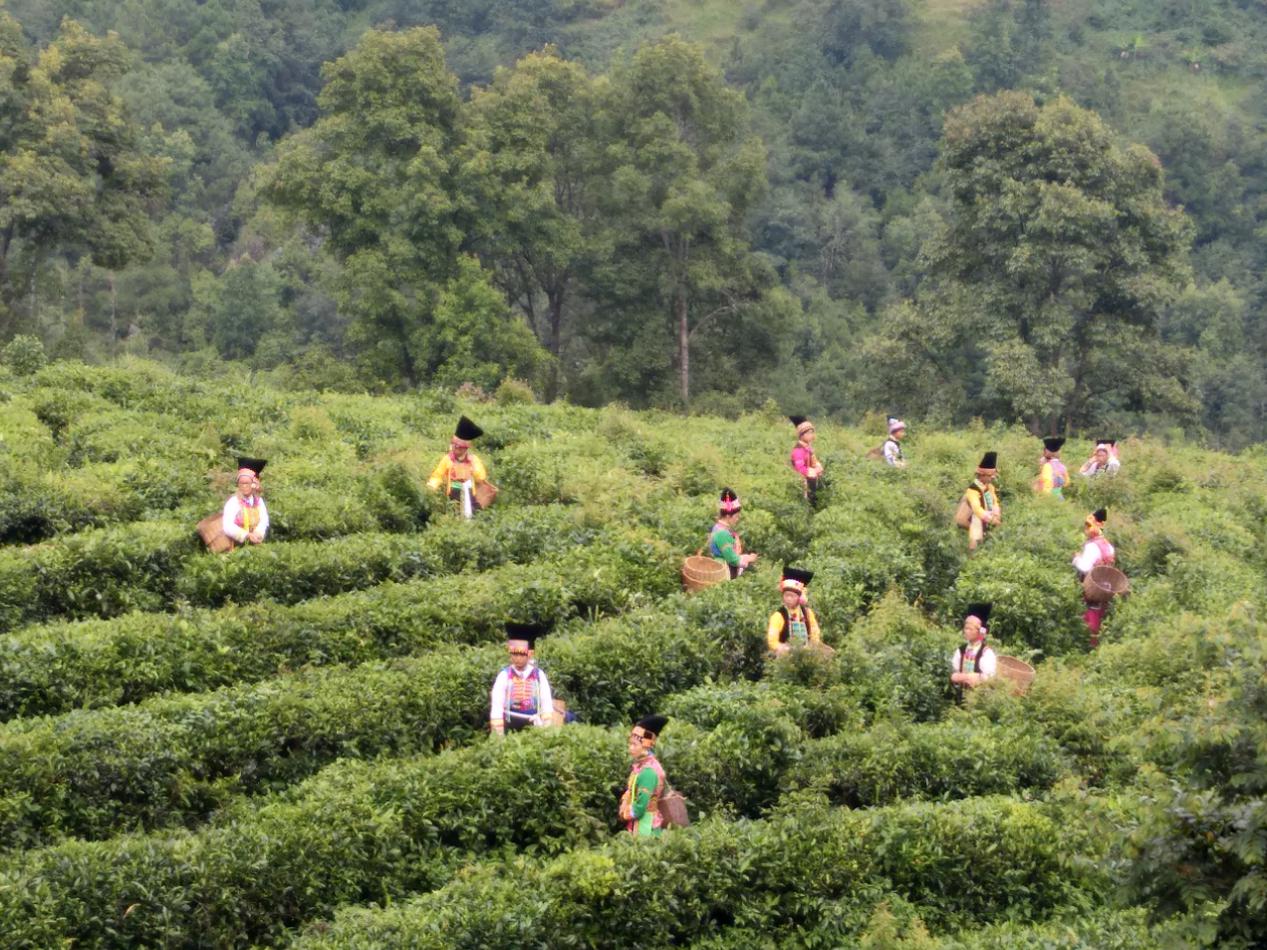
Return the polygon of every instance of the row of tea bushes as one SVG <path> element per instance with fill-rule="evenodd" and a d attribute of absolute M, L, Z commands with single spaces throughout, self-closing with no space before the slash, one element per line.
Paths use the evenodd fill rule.
<path fill-rule="evenodd" d="M 13 721 L 0 728 L 0 840 L 6 847 L 23 847 L 69 835 L 101 838 L 138 823 L 146 827 L 199 820 L 233 794 L 281 787 L 339 758 L 412 753 L 467 742 L 485 731 L 489 685 L 505 660 L 504 647 L 442 648 L 424 656 L 351 668 L 326 668 L 208 693 L 155 698 L 135 706 L 77 712 L 57 717 Z M 713 678 L 744 672 L 761 650 L 760 634 L 751 623 L 730 624 L 723 635 L 702 636 L 690 619 L 703 610 L 715 616 L 737 609 L 720 594 L 715 609 L 705 598 L 669 600 L 663 608 L 598 623 L 543 640 L 542 660 L 559 692 L 589 722 L 622 722 L 655 707 L 663 697 Z"/>
<path fill-rule="evenodd" d="M 433 894 L 381 910 L 347 910 L 294 945 L 305 948 L 472 948 L 555 945 L 559 934 L 577 946 L 632 947 L 683 945 L 731 926 L 755 928 L 764 935 L 822 927 L 838 914 L 851 923 L 864 896 L 894 893 L 919 906 L 929 924 L 941 929 L 998 920 L 1031 921 L 1074 903 L 1089 904 L 1105 881 L 1085 855 L 1092 845 L 1076 823 L 1046 806 L 986 797 L 947 805 L 922 803 L 851 812 L 808 802 L 790 807 L 761 822 L 708 821 L 655 843 L 620 839 L 601 848 L 571 853 L 547 862 L 528 857 L 472 871 Z"/>
<path fill-rule="evenodd" d="M 576 726 L 557 731 L 535 731 L 411 760 L 341 761 L 272 800 L 237 801 L 199 831 L 125 835 L 106 842 L 67 842 L 12 858 L 0 875 L 0 927 L 24 940 L 72 939 L 106 946 L 224 944 L 279 940 L 285 930 L 346 903 L 391 899 L 441 886 L 472 859 L 530 850 L 536 859 L 597 842 L 616 831 L 615 802 L 627 769 L 623 731 Z M 774 802 L 789 770 L 796 774 L 798 760 L 824 763 L 840 748 L 836 738 L 809 740 L 796 716 L 835 705 L 831 721 L 845 729 L 857 719 L 847 695 L 824 696 L 812 688 L 764 683 L 698 686 L 665 702 L 673 717 L 658 750 L 675 787 L 687 794 L 697 820 L 711 813 L 755 816 Z M 924 753 L 918 741 L 896 742 L 889 755 L 909 775 Z M 994 789 L 1016 791 L 1031 777 L 1012 772 L 1011 783 L 996 777 Z"/>
<path fill-rule="evenodd" d="M 419 534 L 356 534 L 321 542 L 293 542 L 244 547 L 225 555 L 208 555 L 187 525 L 163 522 L 143 523 L 77 534 L 30 548 L 0 550 L 0 623 L 10 628 L 26 623 L 93 617 L 112 617 L 133 610 L 159 610 L 178 600 L 193 606 L 216 606 L 271 598 L 286 603 L 368 587 L 386 581 L 484 569 L 510 561 L 527 561 L 591 542 L 599 530 L 579 523 L 568 510 L 556 507 L 491 512 L 477 523 L 445 518 Z"/>
<path fill-rule="evenodd" d="M 787 790 L 812 789 L 826 794 L 832 802 L 853 808 L 868 807 L 912 799 L 956 799 L 1050 787 L 1069 769 L 1059 745 L 1030 723 L 992 723 L 984 718 L 956 717 L 942 723 L 913 725 L 878 722 L 865 732 L 840 734 L 813 744 L 786 777 Z"/>
<path fill-rule="evenodd" d="M 556 624 L 575 617 L 605 616 L 672 594 L 677 587 L 676 556 L 647 532 L 632 529 L 604 531 L 594 543 L 529 565 L 509 564 L 481 573 L 465 573 L 376 586 L 365 590 L 289 605 L 270 602 L 157 614 L 133 613 L 116 618 L 31 627 L 0 640 L 0 720 L 136 702 L 163 692 L 198 692 L 261 679 L 302 667 L 357 663 L 421 653 L 444 643 L 487 643 L 500 641 L 506 620 Z"/>

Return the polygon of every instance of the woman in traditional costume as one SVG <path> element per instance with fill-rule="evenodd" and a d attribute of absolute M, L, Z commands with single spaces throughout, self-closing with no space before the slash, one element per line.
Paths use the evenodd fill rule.
<path fill-rule="evenodd" d="M 818 621 L 812 609 L 807 605 L 806 589 L 813 577 L 813 572 L 785 566 L 780 582 L 783 605 L 770 616 L 767 629 L 767 645 L 770 651 L 777 655 L 785 654 L 794 646 L 821 645 L 822 641 Z"/>
<path fill-rule="evenodd" d="M 731 579 L 736 578 L 756 560 L 758 555 L 754 553 L 744 553 L 742 540 L 737 531 L 737 525 L 740 518 L 742 505 L 740 499 L 733 490 L 726 488 L 721 491 L 719 516 L 710 533 L 708 548 L 710 556 L 725 562 L 729 570 Z"/>
<path fill-rule="evenodd" d="M 461 503 L 464 516 L 468 518 L 482 508 L 475 497 L 475 486 L 488 480 L 486 470 L 480 459 L 470 451 L 472 441 L 483 435 L 484 431 L 467 417 L 461 415 L 452 438 L 450 451 L 441 458 L 428 481 L 429 490 L 445 490 L 449 498 Z"/>
<path fill-rule="evenodd" d="M 226 502 L 223 509 L 221 527 L 223 533 L 238 545 L 262 543 L 268 531 L 270 524 L 267 508 L 259 491 L 259 476 L 267 463 L 265 459 L 243 458 L 237 459 L 238 467 L 236 492 Z"/>
<path fill-rule="evenodd" d="M 664 770 L 653 753 L 658 736 L 667 722 L 667 716 L 651 715 L 640 719 L 631 731 L 628 743 L 628 751 L 632 761 L 626 789 L 621 798 L 618 815 L 632 835 L 643 837 L 659 837 L 666 823 L 658 805 L 667 788 L 667 780 Z"/>
<path fill-rule="evenodd" d="M 894 467 L 902 468 L 906 465 L 901 446 L 901 442 L 904 437 L 906 429 L 905 423 L 896 417 L 888 417 L 888 437 L 882 445 L 882 451 L 883 457 L 887 464 Z"/>
<path fill-rule="evenodd" d="M 962 688 L 974 688 L 997 675 L 997 655 L 986 643 L 987 625 L 993 604 L 977 603 L 969 606 L 964 618 L 963 633 L 965 644 L 956 650 L 951 659 L 951 682 L 962 696 Z"/>
<path fill-rule="evenodd" d="M 1116 474 L 1120 467 L 1120 459 L 1118 455 L 1117 443 L 1115 439 L 1102 439 L 1097 441 L 1095 448 L 1091 456 L 1080 468 L 1079 474 L 1086 477 L 1091 477 L 1104 474 Z"/>
<path fill-rule="evenodd" d="M 1001 507 L 993 483 L 997 475 L 997 453 L 992 451 L 984 454 L 980 463 L 976 470 L 976 478 L 965 491 L 964 497 L 972 511 L 969 525 L 969 551 L 974 550 L 980 544 L 989 528 L 1001 523 Z"/>
<path fill-rule="evenodd" d="M 816 457 L 813 446 L 816 436 L 814 425 L 805 416 L 789 416 L 790 420 L 796 428 L 797 442 L 791 451 L 790 460 L 792 468 L 800 474 L 804 480 L 804 493 L 811 506 L 815 504 L 818 485 L 823 473 L 823 467 Z"/>
<path fill-rule="evenodd" d="M 1059 453 L 1066 440 L 1060 437 L 1048 437 L 1043 439 L 1044 448 L 1040 460 L 1040 469 L 1034 484 L 1035 492 L 1042 494 L 1049 494 L 1057 498 L 1063 498 L 1063 488 L 1068 482 L 1068 471 L 1059 457 Z"/>
<path fill-rule="evenodd" d="M 545 633 L 544 628 L 538 625 L 507 623 L 505 627 L 510 663 L 499 672 L 491 689 L 489 721 L 491 734 L 502 736 L 507 729 L 513 731 L 536 726 L 548 727 L 553 724 L 554 706 L 550 685 L 545 673 L 533 662 L 535 641 Z"/>
<path fill-rule="evenodd" d="M 1087 516 L 1084 523 L 1085 542 L 1081 551 L 1074 557 L 1073 562 L 1078 581 L 1081 582 L 1092 569 L 1100 565 L 1115 565 L 1115 549 L 1104 535 L 1107 518 L 1107 509 L 1101 508 Z M 1085 611 L 1082 618 L 1088 629 L 1092 648 L 1098 647 L 1098 636 L 1108 603 L 1093 603 L 1084 596 Z"/>

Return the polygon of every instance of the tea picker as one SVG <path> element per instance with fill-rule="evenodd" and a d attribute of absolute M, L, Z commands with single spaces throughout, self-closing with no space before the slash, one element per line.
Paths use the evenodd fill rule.
<path fill-rule="evenodd" d="M 1107 509 L 1101 508 L 1087 516 L 1084 522 L 1085 543 L 1072 562 L 1079 582 L 1083 584 L 1085 609 L 1083 618 L 1090 635 L 1090 643 L 1093 648 L 1098 646 L 1098 636 L 1109 601 L 1116 591 L 1113 585 L 1114 578 L 1110 576 L 1107 594 L 1095 581 L 1108 572 L 1102 568 L 1113 568 L 1115 561 L 1115 549 L 1104 535 L 1107 518 Z M 1100 568 L 1091 585 L 1087 584 L 1089 577 Z"/>
<path fill-rule="evenodd" d="M 993 678 L 997 674 L 998 660 L 994 650 L 986 643 L 987 626 L 992 607 L 991 603 L 975 603 L 968 606 L 962 628 L 965 644 L 955 651 L 951 659 L 951 671 L 950 679 L 960 697 L 964 688 L 974 688 Z"/>
<path fill-rule="evenodd" d="M 817 490 L 824 471 L 822 463 L 817 459 L 813 446 L 816 436 L 814 424 L 804 416 L 794 415 L 788 418 L 796 428 L 797 441 L 790 453 L 790 466 L 804 479 L 804 495 L 812 508 L 815 504 Z"/>
<path fill-rule="evenodd" d="M 813 577 L 813 572 L 791 567 L 785 567 L 779 584 L 783 602 L 781 607 L 770 615 L 767 630 L 767 645 L 770 651 L 777 655 L 785 654 L 794 646 L 822 645 L 821 635 L 817 618 L 807 602 L 806 593 L 809 584 Z"/>
<path fill-rule="evenodd" d="M 503 736 L 507 729 L 513 731 L 536 726 L 549 727 L 552 723 L 554 705 L 550 685 L 545 673 L 533 662 L 535 641 L 546 633 L 545 628 L 539 625 L 510 622 L 505 626 L 510 664 L 500 671 L 491 689 L 489 718 L 491 734 Z"/>
<path fill-rule="evenodd" d="M 736 529 L 741 515 L 742 504 L 737 494 L 731 488 L 726 488 L 721 491 L 718 518 L 710 532 L 708 547 L 709 555 L 724 562 L 728 568 L 731 579 L 736 578 L 756 560 L 758 555 L 754 553 L 744 553 L 742 540 Z"/>
<path fill-rule="evenodd" d="M 626 788 L 620 799 L 619 818 L 626 823 L 627 832 L 639 837 L 659 837 L 666 827 L 688 825 L 684 798 L 669 786 L 665 772 L 653 751 L 660 733 L 669 719 L 659 714 L 642 717 L 632 728 L 628 742 L 631 765 Z"/>
<path fill-rule="evenodd" d="M 1068 470 L 1059 457 L 1059 453 L 1066 440 L 1061 437 L 1048 437 L 1043 439 L 1044 446 L 1040 462 L 1040 468 L 1033 487 L 1036 493 L 1050 495 L 1057 498 L 1063 498 L 1063 488 L 1068 482 Z"/>
<path fill-rule="evenodd" d="M 198 523 L 198 531 L 209 550 L 215 553 L 226 553 L 239 545 L 263 543 L 270 526 L 269 514 L 260 490 L 259 477 L 267 463 L 264 459 L 240 457 L 237 461 L 236 491 L 225 503 L 220 513 L 211 515 Z"/>
<path fill-rule="evenodd" d="M 1001 523 L 1001 508 L 993 482 L 997 475 L 997 452 L 991 451 L 984 454 L 976 470 L 976 477 L 970 486 L 965 490 L 955 514 L 955 522 L 959 527 L 968 530 L 970 551 L 974 550 L 984 539 L 987 529 Z"/>
<path fill-rule="evenodd" d="M 427 483 L 432 491 L 445 490 L 449 499 L 460 502 L 463 516 L 469 519 L 475 512 L 488 507 L 496 496 L 496 488 L 488 482 L 485 466 L 479 458 L 470 451 L 472 442 L 484 434 L 484 430 L 464 415 L 459 418 L 452 440 L 450 450 L 440 459 Z"/>

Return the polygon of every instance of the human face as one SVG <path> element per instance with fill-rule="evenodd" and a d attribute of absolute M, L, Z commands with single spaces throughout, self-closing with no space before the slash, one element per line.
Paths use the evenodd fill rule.
<path fill-rule="evenodd" d="M 966 641 L 970 643 L 974 643 L 981 639 L 981 622 L 976 616 L 970 616 L 965 619 L 963 627 L 963 635 Z"/>
<path fill-rule="evenodd" d="M 1107 449 L 1101 448 L 1097 448 L 1094 453 L 1095 461 L 1101 465 L 1106 464 L 1108 459 L 1108 453 Z"/>
<path fill-rule="evenodd" d="M 517 643 L 509 646 L 509 653 L 512 664 L 516 670 L 523 670 L 528 664 L 532 656 L 532 652 L 524 643 Z"/>
<path fill-rule="evenodd" d="M 635 760 L 641 759 L 647 755 L 649 751 L 643 744 L 643 736 L 640 728 L 636 728 L 631 732 L 627 746 L 630 757 Z"/>
<path fill-rule="evenodd" d="M 255 482 L 253 476 L 247 475 L 241 475 L 237 481 L 237 492 L 240 498 L 244 499 L 249 497 L 253 494 Z"/>
<path fill-rule="evenodd" d="M 809 428 L 802 433 L 801 440 L 808 444 L 812 444 L 815 440 L 816 436 L 816 432 L 813 428 Z"/>
<path fill-rule="evenodd" d="M 791 590 L 787 590 L 782 592 L 782 601 L 785 607 L 790 610 L 798 606 L 800 598 L 798 592 Z"/>
<path fill-rule="evenodd" d="M 995 473 L 987 473 L 985 474 L 978 475 L 978 478 L 983 485 L 991 484 L 995 477 Z"/>
<path fill-rule="evenodd" d="M 906 429 L 902 428 L 899 428 L 893 431 L 892 436 L 895 440 L 900 441 L 904 438 Z"/>
<path fill-rule="evenodd" d="M 455 458 L 461 459 L 465 457 L 469 448 L 469 444 L 458 442 L 454 442 L 452 445 L 452 451 Z"/>

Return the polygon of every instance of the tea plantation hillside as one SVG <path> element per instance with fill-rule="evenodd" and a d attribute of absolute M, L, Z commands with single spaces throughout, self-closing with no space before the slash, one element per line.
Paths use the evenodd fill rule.
<path fill-rule="evenodd" d="M 1252 946 L 1267 942 L 1267 655 L 1267 454 L 1222 455 L 1152 439 L 1125 439 L 1121 474 L 1070 486 L 1065 503 L 1030 494 L 1038 443 L 1019 428 L 910 433 L 905 471 L 864 459 L 880 430 L 821 425 L 817 444 L 831 481 L 811 515 L 786 460 L 794 433 L 775 410 L 734 420 L 534 404 L 512 384 L 480 402 L 440 392 L 388 397 L 270 391 L 242 380 L 194 381 L 141 361 L 106 368 L 58 362 L 0 384 L 0 944 L 6 947 L 820 947 L 926 948 Z M 581 724 L 488 740 L 487 692 L 505 657 L 501 627 L 509 619 L 553 624 L 537 655 Z M 652 710 L 671 716 L 658 750 L 672 783 L 690 799 L 695 824 L 652 841 L 629 839 L 615 815 L 630 722 Z M 992 600 L 991 642 L 1039 670 L 1027 696 L 989 685 L 956 705 L 946 677 L 964 606 Z M 1109 611 L 1098 650 L 1090 652 L 1071 566 L 1085 512 L 1102 506 L 1134 593 Z M 236 454 L 268 458 L 263 481 L 274 529 L 266 544 L 220 556 L 205 553 L 193 525 L 224 502 Z M 495 507 L 466 523 L 424 487 L 460 412 L 487 430 L 476 446 L 502 492 Z M 739 580 L 691 596 L 680 591 L 679 563 L 704 542 L 722 485 L 742 495 L 744 544 L 763 558 Z M 763 634 L 784 562 L 814 569 L 812 600 L 834 653 L 767 659 Z M 1005 522 L 970 559 L 951 512 L 983 449 L 999 451 Z M 1073 469 L 1091 444 L 1073 438 L 1064 454 Z"/>

